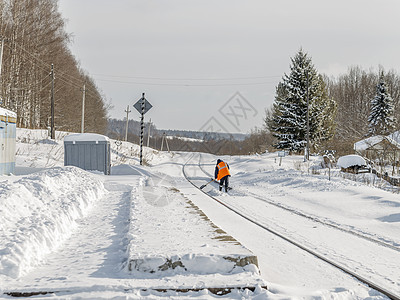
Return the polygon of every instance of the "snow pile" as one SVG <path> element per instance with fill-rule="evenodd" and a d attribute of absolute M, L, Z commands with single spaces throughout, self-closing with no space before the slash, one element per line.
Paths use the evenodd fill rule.
<path fill-rule="evenodd" d="M 353 166 L 366 166 L 367 164 L 365 160 L 365 159 L 358 155 L 345 155 L 347 156 L 343 156 L 338 159 L 337 166 L 341 167 L 342 168 L 347 168 Z"/>
<path fill-rule="evenodd" d="M 71 234 L 77 219 L 83 216 L 92 203 L 102 196 L 106 191 L 102 182 L 93 175 L 74 167 L 58 167 L 30 175 L 13 182 L 4 181 L 0 183 L 0 275 L 17 278 L 39 263 L 46 255 L 52 251 Z"/>
<path fill-rule="evenodd" d="M 68 134 L 67 132 L 62 132 L 56 131 L 56 136 L 55 140 L 49 139 L 48 132 L 45 130 L 33 130 L 17 128 L 16 145 L 16 175 L 30 174 L 33 171 L 51 167 L 59 167 L 64 165 L 63 161 L 64 157 L 63 140 L 64 136 Z"/>

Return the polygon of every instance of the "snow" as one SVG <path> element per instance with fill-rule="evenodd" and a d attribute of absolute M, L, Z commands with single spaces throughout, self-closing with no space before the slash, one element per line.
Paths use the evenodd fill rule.
<path fill-rule="evenodd" d="M 17 116 L 18 115 L 14 112 L 0 107 L 0 115 L 3 116 L 7 116 L 16 118 Z"/>
<path fill-rule="evenodd" d="M 184 141 L 197 142 L 201 142 L 201 143 L 205 141 L 202 139 L 190 138 L 186 137 L 174 136 L 166 136 L 166 138 L 171 140 L 174 139 L 178 139 Z"/>
<path fill-rule="evenodd" d="M 400 144 L 400 131 L 397 131 L 389 135 L 387 136 L 396 142 L 396 143 Z"/>
<path fill-rule="evenodd" d="M 37 266 L 43 258 L 71 235 L 73 229 L 76 225 L 76 220 L 82 217 L 97 198 L 102 196 L 106 191 L 100 181 L 79 169 L 73 167 L 57 168 L 39 172 L 22 178 L 12 183 L 4 182 L 0 183 L 0 201 L 1 205 L 0 212 L 0 222 L 1 226 L 0 241 L 1 256 L 0 261 L 0 274 L 15 278 L 27 273 L 33 267 Z M 86 182 L 84 187 L 82 181 Z"/>
<path fill-rule="evenodd" d="M 143 272 L 158 276 L 162 274 L 233 274 L 249 270 L 258 274 L 257 266 L 237 266 L 237 260 L 254 260 L 254 254 L 244 247 L 233 238 L 229 236 L 205 217 L 201 210 L 172 185 L 169 178 L 155 176 L 149 177 L 141 178 L 138 190 L 133 191 L 132 204 L 130 231 L 132 238 L 129 245 L 129 270 L 134 273 Z M 252 276 L 244 273 L 244 278 Z M 256 282 L 261 285 L 266 283 L 260 281 Z M 229 284 L 225 278 L 224 286 Z M 164 246 L 158 249 L 158 243 Z M 176 264 L 175 269 L 170 265 Z"/>
<path fill-rule="evenodd" d="M 80 141 L 78 142 L 85 141 L 93 141 L 97 142 L 102 141 L 109 141 L 109 138 L 103 135 L 91 133 L 83 133 L 79 134 L 72 134 L 65 136 L 64 141 L 69 142 L 73 142 Z"/>
<path fill-rule="evenodd" d="M 354 150 L 357 151 L 364 151 L 372 147 L 381 142 L 385 139 L 390 143 L 397 148 L 400 148 L 400 145 L 396 138 L 398 139 L 397 134 L 396 133 L 386 136 L 380 136 L 382 135 L 374 136 L 370 137 L 355 143 L 354 146 Z"/>
<path fill-rule="evenodd" d="M 354 150 L 357 151 L 364 151 L 373 146 L 381 142 L 385 137 L 380 135 L 376 136 L 373 136 L 362 140 L 355 143 L 354 146 Z"/>
<path fill-rule="evenodd" d="M 358 155 L 347 155 L 339 158 L 337 162 L 337 166 L 344 168 L 347 168 L 353 166 L 366 166 L 367 164 L 364 158 Z"/>
<path fill-rule="evenodd" d="M 34 298 L 152 299 L 386 299 L 381 294 L 230 211 L 187 182 L 182 175 L 182 164 L 189 162 L 184 170 L 197 185 L 206 184 L 214 170 L 217 157 L 209 154 L 177 152 L 168 153 L 145 148 L 144 155 L 151 166 L 138 166 L 138 146 L 125 142 L 120 143 L 110 140 L 112 151 L 112 168 L 110 176 L 63 166 L 63 139 L 68 133 L 56 132 L 56 140 L 49 140 L 45 131 L 17 129 L 17 167 L 15 176 L 0 176 L 0 292 L 51 292 Z M 312 157 L 312 162 L 303 162 L 302 156 L 285 156 L 280 163 L 275 152 L 261 155 L 218 157 L 229 163 L 232 172 L 231 183 L 233 188 L 229 193 L 219 192 L 213 182 L 203 189 L 229 206 L 260 223 L 291 238 L 400 295 L 400 204 L 398 188 L 389 187 L 371 174 L 345 176 L 339 169 L 332 169 L 330 181 L 326 169 L 320 169 L 321 157 Z M 252 286 L 255 290 L 234 290 L 225 296 L 217 296 L 205 288 L 225 287 Z M 249 263 L 242 265 L 233 262 L 247 257 Z M 254 255 L 258 260 L 258 267 L 250 260 Z M 185 293 L 176 289 L 195 289 Z M 345 163 L 354 162 L 355 158 L 348 158 Z M 0 298 L 8 298 L 7 294 L 0 294 Z"/>

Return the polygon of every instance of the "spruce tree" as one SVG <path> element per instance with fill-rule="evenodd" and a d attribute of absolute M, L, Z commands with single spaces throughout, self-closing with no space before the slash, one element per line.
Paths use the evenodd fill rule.
<path fill-rule="evenodd" d="M 312 145 L 317 148 L 320 142 L 330 139 L 333 135 L 334 125 L 334 117 L 336 110 L 336 103 L 328 97 L 326 87 L 322 78 L 317 72 L 310 58 L 300 49 L 298 53 L 291 59 L 290 74 L 285 74 L 276 89 L 276 95 L 271 115 L 265 119 L 267 127 L 279 142 L 274 147 L 291 151 L 299 152 L 305 148 L 307 139 L 307 100 L 308 98 L 309 120 L 309 137 Z"/>
<path fill-rule="evenodd" d="M 396 121 L 394 117 L 394 111 L 393 100 L 390 95 L 386 87 L 386 85 L 383 72 L 381 72 L 379 82 L 376 87 L 376 95 L 371 101 L 370 114 L 368 118 L 369 127 L 369 131 L 368 133 L 370 136 L 375 135 L 385 135 L 389 134 L 394 130 Z"/>

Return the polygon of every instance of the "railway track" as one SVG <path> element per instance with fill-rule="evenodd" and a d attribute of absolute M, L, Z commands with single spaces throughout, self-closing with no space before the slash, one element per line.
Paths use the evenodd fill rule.
<path fill-rule="evenodd" d="M 289 237 L 259 222 L 233 206 L 218 198 L 209 194 L 196 185 L 193 181 L 187 174 L 185 168 L 190 165 L 198 167 L 202 172 L 208 176 L 211 175 L 201 167 L 201 155 L 200 155 L 198 164 L 189 164 L 190 160 L 195 156 L 193 155 L 182 167 L 182 172 L 187 181 L 206 195 L 212 199 L 246 220 L 269 232 L 278 237 L 293 245 L 336 268 L 355 278 L 366 285 L 375 290 L 378 291 L 389 298 L 395 300 L 400 300 L 400 295 L 390 291 L 378 284 L 358 274 L 354 271 L 313 250 Z M 399 248 L 394 246 L 346 229 L 324 222 L 313 217 L 294 210 L 269 201 L 257 195 L 250 194 L 247 192 L 245 193 L 258 200 L 267 202 L 270 204 L 296 214 L 300 216 L 322 224 L 327 226 L 353 235 L 364 239 L 384 247 L 390 248 L 396 251 L 400 252 Z"/>
<path fill-rule="evenodd" d="M 275 202 L 268 199 L 260 196 L 249 191 L 246 191 L 246 195 L 250 196 L 255 199 L 269 204 L 297 215 L 303 217 L 312 221 L 338 230 L 358 237 L 381 246 L 389 248 L 396 251 L 400 253 L 400 247 L 393 245 L 383 241 L 361 233 L 351 230 L 342 227 L 335 224 L 329 223 L 314 216 L 309 215 L 302 212 Z M 200 153 L 198 165 L 202 172 L 211 178 L 213 176 L 204 169 L 201 163 L 201 155 Z"/>

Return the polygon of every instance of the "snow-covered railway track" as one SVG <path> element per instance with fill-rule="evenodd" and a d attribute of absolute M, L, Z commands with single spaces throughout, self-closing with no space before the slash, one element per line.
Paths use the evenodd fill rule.
<path fill-rule="evenodd" d="M 322 254 L 295 240 L 287 235 L 283 234 L 272 228 L 260 222 L 248 214 L 245 213 L 238 208 L 232 205 L 227 203 L 221 199 L 209 194 L 203 190 L 194 182 L 194 178 L 189 177 L 185 169 L 186 167 L 191 166 L 199 168 L 203 173 L 210 177 L 210 174 L 201 167 L 201 155 L 197 164 L 190 164 L 190 159 L 183 165 L 182 170 L 183 174 L 187 181 L 191 183 L 195 187 L 200 190 L 209 197 L 241 217 L 263 229 L 282 239 L 321 260 L 355 278 L 366 285 L 383 294 L 391 299 L 400 300 L 400 296 L 384 287 L 380 284 L 368 279 L 347 267 Z M 358 236 L 358 233 L 348 232 L 342 228 L 335 228 L 334 225 L 318 221 L 323 225 L 354 235 L 381 246 L 397 251 L 400 251 L 397 247 L 372 239 L 366 236 Z M 316 221 L 315 218 L 306 215 L 302 216 L 300 212 L 299 216 L 304 217 L 312 221 Z M 249 195 L 249 196 L 262 201 L 266 200 L 258 196 Z M 284 207 L 280 207 L 292 213 L 295 211 L 291 211 Z M 269 203 L 272 204 L 276 206 L 276 203 Z"/>
<path fill-rule="evenodd" d="M 372 237 L 367 235 L 364 233 L 357 232 L 353 230 L 348 229 L 332 223 L 327 222 L 315 216 L 309 215 L 303 212 L 270 200 L 270 199 L 261 196 L 246 190 L 245 194 L 253 198 L 269 204 L 289 212 L 305 218 L 312 221 L 338 230 L 355 236 L 376 244 L 385 247 L 389 248 L 396 251 L 400 253 L 400 247 L 394 245 Z M 202 172 L 210 178 L 214 176 L 205 170 L 204 171 L 203 165 L 201 162 L 201 155 L 200 153 L 199 158 L 198 166 Z"/>

